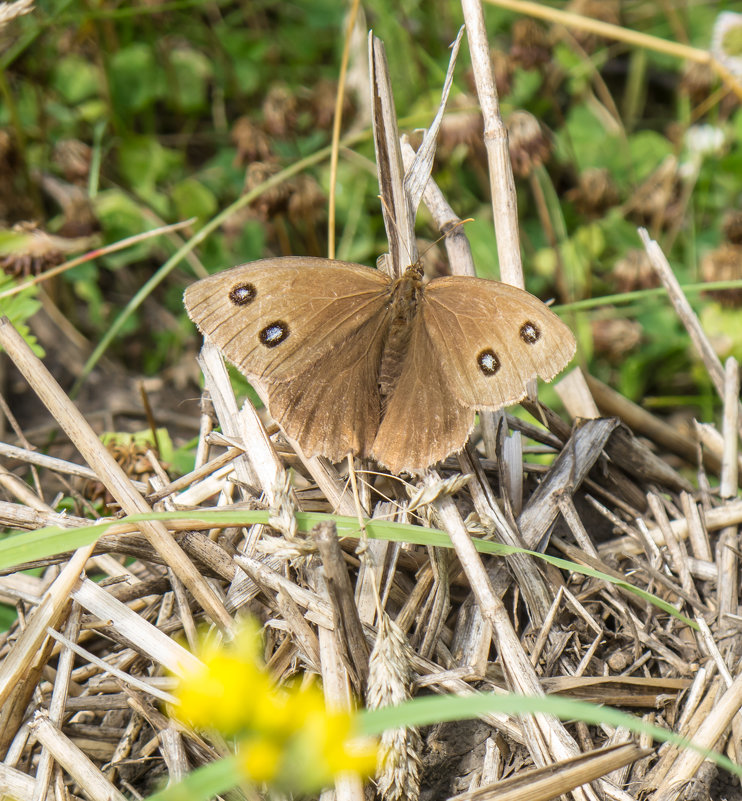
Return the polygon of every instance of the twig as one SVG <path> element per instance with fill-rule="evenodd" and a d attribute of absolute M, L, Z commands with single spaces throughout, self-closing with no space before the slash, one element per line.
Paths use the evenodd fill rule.
<path fill-rule="evenodd" d="M 337 172 L 343 103 L 345 98 L 345 86 L 353 31 L 356 23 L 360 0 L 353 0 L 347 18 L 347 23 L 341 59 L 333 120 L 330 163 L 330 173 L 328 207 L 328 258 L 335 259 L 335 232 Z"/>
<path fill-rule="evenodd" d="M 726 500 L 736 497 L 738 484 L 738 453 L 739 401 L 740 383 L 738 362 L 731 356 L 726 362 L 724 392 L 724 408 L 722 432 L 724 443 L 720 488 L 720 496 Z M 728 629 L 728 622 L 724 615 L 737 613 L 739 588 L 738 569 L 738 526 L 722 528 L 717 545 L 718 587 L 718 612 L 721 631 Z"/>
<path fill-rule="evenodd" d="M 125 238 L 115 243 L 91 250 L 83 255 L 56 266 L 0 293 L 0 300 L 19 293 L 48 279 L 82 264 L 129 247 L 147 239 L 184 228 L 194 223 L 197 218 L 190 219 L 169 225 L 163 226 Z"/>
<path fill-rule="evenodd" d="M 724 400 L 725 386 L 724 370 L 718 357 L 706 335 L 697 317 L 693 311 L 675 276 L 669 263 L 657 242 L 650 239 L 649 235 L 645 229 L 640 228 L 638 232 L 647 252 L 651 263 L 657 273 L 668 293 L 675 310 L 689 334 L 700 356 L 721 399 Z"/>
<path fill-rule="evenodd" d="M 485 29 L 483 10 L 480 0 L 462 0 L 462 8 L 466 25 L 474 77 L 478 97 L 484 120 L 484 142 L 487 152 L 496 240 L 501 279 L 507 283 L 524 289 L 517 215 L 517 201 L 508 144 L 508 132 L 500 114 L 499 103 L 489 49 L 489 40 Z"/>
<path fill-rule="evenodd" d="M 663 39 L 616 25 L 574 13 L 558 9 L 530 0 L 486 0 L 490 4 L 562 25 L 571 30 L 584 30 L 603 37 L 626 43 L 634 47 L 644 48 L 701 64 L 709 64 L 729 89 L 742 100 L 742 86 L 737 77 L 706 50 Z"/>
<path fill-rule="evenodd" d="M 89 464 L 127 514 L 151 513 L 151 508 L 133 486 L 127 475 L 102 443 L 80 411 L 74 406 L 54 379 L 6 317 L 0 319 L 0 342 L 9 356 Z M 150 521 L 140 523 L 141 531 L 185 584 L 213 621 L 228 631 L 232 628 L 233 622 L 214 592 L 161 523 Z"/>

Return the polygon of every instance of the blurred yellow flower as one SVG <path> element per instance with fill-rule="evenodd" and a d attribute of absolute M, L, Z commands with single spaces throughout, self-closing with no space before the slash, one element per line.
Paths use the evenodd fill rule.
<path fill-rule="evenodd" d="M 245 740 L 240 745 L 240 766 L 246 776 L 255 782 L 268 783 L 273 783 L 278 775 L 282 757 L 282 748 L 279 742 L 264 740 Z"/>
<path fill-rule="evenodd" d="M 268 784 L 286 792 L 309 793 L 328 786 L 338 774 L 349 772 L 367 776 L 374 772 L 377 760 L 377 746 L 374 741 L 357 737 L 357 717 L 349 712 L 327 710 L 322 690 L 317 684 L 307 683 L 278 687 L 268 674 L 262 659 L 260 638 L 256 624 L 247 624 L 231 643 L 204 646 L 199 668 L 184 675 L 176 694 L 180 701 L 179 716 L 199 728 L 212 728 L 236 740 L 240 769 L 250 781 Z"/>
<path fill-rule="evenodd" d="M 260 659 L 260 639 L 255 625 L 244 625 L 239 631 L 234 640 L 226 644 L 204 644 L 200 667 L 187 673 L 182 680 L 177 695 L 180 700 L 180 716 L 189 721 L 197 728 L 215 728 L 227 736 L 233 736 L 250 727 L 256 714 L 264 715 L 265 696 L 272 692 L 272 683 Z"/>
<path fill-rule="evenodd" d="M 321 689 L 317 685 L 312 684 L 292 689 L 289 705 L 293 713 L 290 725 L 284 733 L 284 756 L 281 769 L 282 789 L 301 788 L 305 793 L 327 786 L 338 774 L 350 772 L 366 777 L 375 771 L 377 757 L 377 747 L 375 741 L 359 737 L 356 730 L 356 716 L 348 712 L 327 710 Z"/>

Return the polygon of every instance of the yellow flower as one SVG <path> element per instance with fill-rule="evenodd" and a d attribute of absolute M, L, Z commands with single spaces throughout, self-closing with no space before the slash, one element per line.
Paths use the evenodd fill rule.
<path fill-rule="evenodd" d="M 318 685 L 310 683 L 276 687 L 263 663 L 257 625 L 250 625 L 243 628 L 232 643 L 202 645 L 201 664 L 184 677 L 177 692 L 180 702 L 179 715 L 199 728 L 213 728 L 237 741 L 239 765 L 246 778 L 253 782 L 268 784 L 285 792 L 307 794 L 328 786 L 339 773 L 352 772 L 365 776 L 374 772 L 377 758 L 376 743 L 356 737 L 356 716 L 348 712 L 327 711 L 323 692 Z"/>
<path fill-rule="evenodd" d="M 275 692 L 270 678 L 259 660 L 259 642 L 254 627 L 243 627 L 233 641 L 224 645 L 206 645 L 198 668 L 185 674 L 176 693 L 180 701 L 179 716 L 190 721 L 197 728 L 214 728 L 229 736 L 237 734 L 252 726 L 259 709 L 261 717 L 265 716 L 265 698 Z"/>
<path fill-rule="evenodd" d="M 366 777 L 374 771 L 377 758 L 376 744 L 371 741 L 355 739 L 355 716 L 348 712 L 330 711 L 326 709 L 323 693 L 317 685 L 306 685 L 289 691 L 290 726 L 285 730 L 284 753 L 278 782 L 282 790 L 309 793 L 329 785 L 338 774 L 352 771 Z"/>
<path fill-rule="evenodd" d="M 273 783 L 278 774 L 283 754 L 282 744 L 273 740 L 265 739 L 253 739 L 242 742 L 239 749 L 240 766 L 247 778 L 257 783 Z"/>

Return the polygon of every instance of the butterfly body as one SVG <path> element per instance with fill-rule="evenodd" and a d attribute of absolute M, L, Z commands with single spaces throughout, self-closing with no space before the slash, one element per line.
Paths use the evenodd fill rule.
<path fill-rule="evenodd" d="M 249 379 L 259 381 L 266 390 L 270 413 L 308 456 L 320 454 L 338 462 L 348 452 L 375 459 L 393 471 L 419 471 L 462 447 L 473 426 L 476 409 L 497 409 L 524 398 L 528 381 L 538 375 L 550 381 L 573 356 L 576 341 L 567 327 L 543 303 L 525 291 L 484 279 L 450 276 L 423 283 L 421 270 L 415 264 L 396 280 L 362 265 L 324 259 L 288 257 L 258 261 L 200 280 L 186 290 L 184 301 L 191 319 Z"/>
<path fill-rule="evenodd" d="M 422 271 L 418 265 L 412 265 L 397 279 L 390 284 L 388 306 L 390 315 L 387 335 L 383 346 L 379 377 L 379 387 L 382 403 L 382 414 L 385 409 L 387 401 L 392 396 L 408 351 L 415 317 L 419 310 L 420 300 L 423 292 Z"/>

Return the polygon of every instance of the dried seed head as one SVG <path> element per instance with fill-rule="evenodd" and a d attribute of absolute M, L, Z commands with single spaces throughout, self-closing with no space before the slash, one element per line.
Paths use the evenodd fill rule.
<path fill-rule="evenodd" d="M 40 179 L 41 185 L 45 193 L 54 199 L 61 207 L 64 217 L 64 224 L 59 228 L 58 235 L 69 241 L 75 237 L 86 237 L 100 230 L 100 223 L 96 215 L 95 209 L 86 187 L 59 179 L 50 174 L 43 174 Z"/>
<path fill-rule="evenodd" d="M 628 353 L 639 345 L 642 339 L 642 327 L 638 322 L 622 318 L 594 320 L 592 324 L 593 344 L 595 352 L 604 356 L 612 363 L 621 363 Z"/>
<path fill-rule="evenodd" d="M 470 535 L 479 539 L 491 539 L 495 531 L 495 526 L 493 522 L 487 518 L 482 518 L 475 512 L 470 512 L 465 518 L 464 523 L 467 531 Z"/>
<path fill-rule="evenodd" d="M 450 112 L 444 116 L 440 129 L 438 145 L 438 157 L 442 160 L 446 160 L 456 148 L 463 148 L 486 164 L 486 152 L 484 146 L 482 134 L 483 130 L 483 120 L 481 114 L 476 108 L 477 101 L 473 96 L 463 95 L 455 98 L 451 105 Z"/>
<path fill-rule="evenodd" d="M 710 65 L 706 63 L 690 62 L 686 62 L 682 77 L 679 86 L 680 91 L 688 96 L 691 102 L 696 105 L 708 99 L 714 83 L 714 73 Z"/>
<path fill-rule="evenodd" d="M 507 122 L 509 137 L 509 149 L 514 173 L 521 177 L 527 177 L 533 169 L 544 164 L 549 158 L 551 154 L 551 144 L 547 135 L 536 118 L 527 111 L 514 111 Z"/>
<path fill-rule="evenodd" d="M 55 145 L 52 155 L 52 161 L 61 171 L 67 181 L 79 185 L 87 185 L 92 155 L 92 150 L 90 146 L 80 140 L 72 139 L 61 140 Z"/>
<path fill-rule="evenodd" d="M 38 275 L 46 270 L 63 262 L 65 258 L 64 252 L 60 246 L 59 237 L 55 237 L 37 227 L 35 223 L 25 222 L 14 225 L 12 232 L 18 236 L 13 247 L 9 251 L 0 257 L 0 267 L 6 274 L 18 277 L 23 276 Z"/>
<path fill-rule="evenodd" d="M 581 215 L 593 218 L 602 217 L 607 209 L 617 204 L 619 199 L 615 185 L 608 170 L 604 168 L 587 168 L 580 174 L 577 187 L 572 188 L 565 194 L 565 198 L 574 204 Z"/>
<path fill-rule="evenodd" d="M 440 480 L 430 485 L 421 485 L 412 491 L 410 487 L 407 488 L 410 493 L 410 502 L 407 511 L 412 512 L 430 504 L 434 501 L 442 497 L 447 497 L 453 495 L 465 486 L 471 478 L 470 474 L 455 474 L 445 480 Z"/>
<path fill-rule="evenodd" d="M 147 439 L 139 438 L 135 435 L 125 433 L 115 432 L 108 435 L 105 447 L 129 478 L 145 482 L 155 474 L 152 466 L 147 456 L 148 451 L 153 450 L 153 445 Z M 106 514 L 113 514 L 119 512 L 119 506 L 113 496 L 101 482 L 92 480 L 84 484 L 84 495 L 94 504 L 102 502 Z"/>
<path fill-rule="evenodd" d="M 259 219 L 268 220 L 277 214 L 285 212 L 289 195 L 289 190 L 286 181 L 265 191 L 252 203 L 251 210 Z M 249 192 L 280 171 L 281 167 L 277 162 L 269 161 L 267 162 L 252 162 L 247 169 L 245 179 L 245 191 Z"/>
<path fill-rule="evenodd" d="M 620 25 L 621 0 L 573 0 L 565 6 L 566 11 L 578 14 L 591 19 L 616 25 Z M 589 55 L 605 44 L 606 39 L 586 30 L 570 30 L 570 34 Z"/>
<path fill-rule="evenodd" d="M 33 0 L 16 0 L 16 2 L 8 3 L 3 3 L 0 9 L 0 30 L 12 20 L 20 16 L 30 13 L 33 9 Z"/>
<path fill-rule="evenodd" d="M 270 88 L 263 103 L 264 123 L 265 130 L 269 135 L 281 138 L 286 138 L 290 132 L 296 129 L 298 110 L 298 101 L 296 96 L 289 87 L 278 84 Z"/>
<path fill-rule="evenodd" d="M 379 792 L 384 801 L 417 801 L 420 793 L 420 774 L 422 742 L 418 729 L 389 729 L 382 734 L 380 745 L 380 763 L 377 774 L 377 784 Z"/>
<path fill-rule="evenodd" d="M 678 162 L 674 156 L 668 156 L 660 166 L 639 185 L 626 209 L 627 213 L 631 213 L 632 218 L 644 225 L 655 227 L 668 225 L 675 221 L 678 215 L 683 213 L 683 208 L 680 200 L 681 192 L 681 183 Z"/>
<path fill-rule="evenodd" d="M 386 706 L 397 705 L 410 698 L 411 652 L 403 632 L 389 616 L 382 610 L 380 617 L 377 638 L 369 660 L 369 678 L 366 702 L 369 708 L 374 709 Z M 387 801 L 417 800 L 420 792 L 420 756 L 422 745 L 419 733 L 415 728 L 388 729 L 382 736 L 380 747 L 380 761 L 377 776 L 378 788 L 383 799 Z"/>
<path fill-rule="evenodd" d="M 498 93 L 501 97 L 510 94 L 512 86 L 512 79 L 514 67 L 508 54 L 500 50 L 493 49 L 490 54 L 492 62 L 496 88 Z"/>
<path fill-rule="evenodd" d="M 287 211 L 289 219 L 296 225 L 301 224 L 313 224 L 319 216 L 323 216 L 326 205 L 326 199 L 325 194 L 319 184 L 313 176 L 303 173 L 294 177 L 289 183 L 289 195 Z"/>
<path fill-rule="evenodd" d="M 269 525 L 282 533 L 287 540 L 291 541 L 296 539 L 297 525 L 295 516 L 296 512 L 296 506 L 292 492 L 290 479 L 287 475 L 284 481 L 277 484 L 273 489 L 273 501 L 269 509 Z"/>
<path fill-rule="evenodd" d="M 494 74 L 497 93 L 501 97 L 507 96 L 511 92 L 512 84 L 512 78 L 514 70 L 514 65 L 508 52 L 493 47 L 490 51 L 490 56 Z M 470 67 L 464 74 L 464 79 L 468 88 L 470 95 L 475 96 L 477 91 L 473 72 Z M 474 106 L 478 105 L 475 100 Z"/>
<path fill-rule="evenodd" d="M 321 79 L 312 87 L 307 105 L 314 122 L 314 129 L 327 130 L 331 128 L 334 119 L 337 90 L 337 82 Z M 345 126 L 355 115 L 354 104 L 347 90 L 343 98 L 342 118 Z"/>
<path fill-rule="evenodd" d="M 236 166 L 243 166 L 255 161 L 271 161 L 274 157 L 271 147 L 271 137 L 247 116 L 242 116 L 235 121 L 231 131 L 231 138 L 237 149 L 235 160 Z"/>
<path fill-rule="evenodd" d="M 722 245 L 706 254 L 701 263 L 701 276 L 705 282 L 728 281 L 742 279 L 742 244 L 723 243 Z M 721 290 L 709 290 L 705 294 L 715 299 L 724 307 L 731 308 L 742 306 L 742 289 L 725 289 Z"/>
<path fill-rule="evenodd" d="M 511 33 L 512 39 L 510 50 L 510 58 L 515 65 L 528 69 L 540 68 L 551 61 L 551 46 L 548 33 L 539 22 L 529 17 L 523 17 L 516 20 L 513 24 Z"/>
<path fill-rule="evenodd" d="M 632 249 L 627 252 L 624 258 L 616 262 L 610 275 L 618 292 L 627 292 L 659 286 L 659 280 L 645 251 L 638 249 Z"/>
<path fill-rule="evenodd" d="M 725 236 L 730 243 L 742 245 L 742 211 L 735 211 L 727 212 L 723 221 L 723 231 Z"/>
<path fill-rule="evenodd" d="M 0 162 L 4 163 L 13 151 L 14 150 L 13 141 L 10 135 L 6 130 L 0 129 Z"/>

